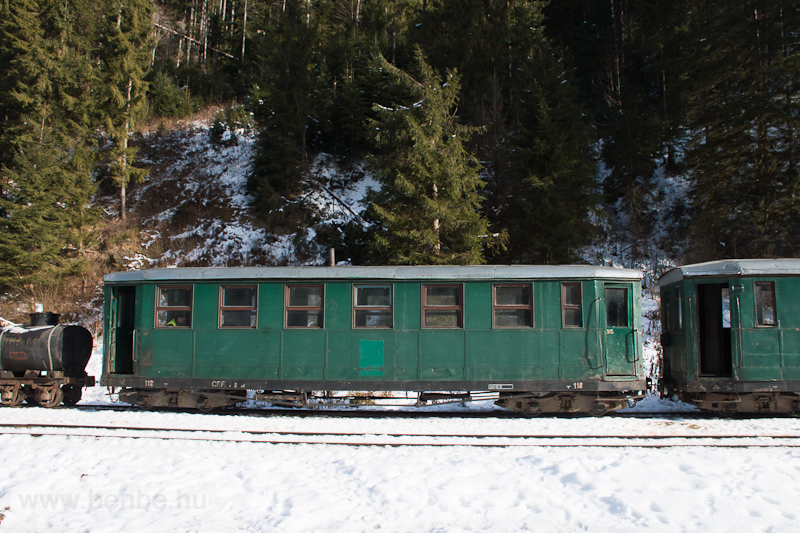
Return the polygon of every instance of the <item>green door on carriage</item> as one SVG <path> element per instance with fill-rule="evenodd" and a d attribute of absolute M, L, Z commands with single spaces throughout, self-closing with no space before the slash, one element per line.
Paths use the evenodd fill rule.
<path fill-rule="evenodd" d="M 605 283 L 605 306 L 606 316 L 604 338 L 605 336 L 606 376 L 630 376 L 635 375 L 636 358 L 636 338 L 637 332 L 634 326 L 633 288 L 631 284 Z"/>

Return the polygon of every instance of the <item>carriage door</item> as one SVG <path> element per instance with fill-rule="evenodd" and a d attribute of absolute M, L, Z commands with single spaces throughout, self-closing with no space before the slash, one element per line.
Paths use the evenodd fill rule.
<path fill-rule="evenodd" d="M 110 325 L 112 329 L 112 336 L 110 362 L 111 373 L 124 374 L 133 374 L 133 369 L 134 335 L 135 287 L 119 287 L 112 290 Z"/>
<path fill-rule="evenodd" d="M 606 374 L 613 376 L 629 376 L 635 374 L 635 333 L 633 325 L 633 315 L 632 288 L 631 284 L 605 284 L 606 319 L 605 342 L 606 348 Z"/>
<path fill-rule="evenodd" d="M 714 284 L 697 284 L 697 290 L 699 372 L 700 376 L 732 376 L 731 321 L 730 290 L 727 283 L 716 283 Z"/>

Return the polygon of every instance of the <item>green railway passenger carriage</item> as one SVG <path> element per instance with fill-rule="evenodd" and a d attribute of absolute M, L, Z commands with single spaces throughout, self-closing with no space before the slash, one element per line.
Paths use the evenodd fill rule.
<path fill-rule="evenodd" d="M 726 260 L 683 266 L 670 270 L 660 278 L 662 313 L 662 345 L 664 352 L 662 391 L 667 394 L 677 393 L 682 400 L 721 414 L 771 412 L 800 414 L 800 259 L 753 259 L 749 260 Z"/>
<path fill-rule="evenodd" d="M 303 405 L 309 397 L 332 391 L 408 391 L 422 403 L 431 400 L 493 398 L 505 408 L 527 413 L 584 412 L 600 414 L 622 407 L 646 389 L 641 354 L 641 272 L 613 267 L 563 266 L 285 267 L 159 269 L 111 274 L 105 277 L 105 343 L 102 385 L 120 388 L 120 400 L 148 407 L 174 406 L 213 409 L 242 401 L 248 390 L 257 391 L 255 398 L 283 405 Z"/>

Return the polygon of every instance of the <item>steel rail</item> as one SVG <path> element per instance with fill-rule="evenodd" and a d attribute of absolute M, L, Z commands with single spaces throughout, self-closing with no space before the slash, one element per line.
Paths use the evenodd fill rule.
<path fill-rule="evenodd" d="M 656 418 L 679 419 L 758 419 L 771 418 L 790 419 L 798 417 L 792 415 L 779 413 L 738 413 L 723 417 L 713 412 L 707 411 L 615 411 L 596 417 L 586 413 L 569 413 L 525 414 L 502 409 L 488 410 L 476 410 L 428 411 L 418 408 L 411 410 L 371 409 L 358 406 L 332 405 L 316 405 L 298 408 L 255 408 L 233 407 L 205 412 L 190 408 L 162 407 L 151 409 L 128 405 L 78 405 L 76 406 L 60 406 L 56 409 L 72 409 L 81 411 L 152 412 L 164 412 L 227 416 L 245 416 L 260 417 L 279 416 L 312 417 L 377 418 L 486 418 L 509 419 L 584 418 Z M 39 407 L 34 405 L 10 406 L 2 405 L 0 409 L 5 408 L 22 409 Z M 409 405 L 398 405 L 393 407 L 414 407 Z"/>
<path fill-rule="evenodd" d="M 76 424 L 19 424 L 0 424 L 0 434 L 9 435 L 52 436 L 100 438 L 123 438 L 169 440 L 184 440 L 281 444 L 320 444 L 358 446 L 423 446 L 440 447 L 455 446 L 478 447 L 577 447 L 645 448 L 691 447 L 752 448 L 774 447 L 795 448 L 800 447 L 800 434 L 758 434 L 752 435 L 724 434 L 697 435 L 688 433 L 664 435 L 565 434 L 534 433 L 502 435 L 498 434 L 442 433 L 409 433 L 389 432 L 371 433 L 225 429 L 221 428 L 192 429 L 180 428 L 116 426 L 87 426 Z"/>

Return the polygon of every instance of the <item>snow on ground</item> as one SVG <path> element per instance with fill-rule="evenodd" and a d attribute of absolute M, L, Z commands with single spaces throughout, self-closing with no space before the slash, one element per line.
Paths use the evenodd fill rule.
<path fill-rule="evenodd" d="M 792 448 L 585 448 L 529 447 L 499 448 L 349 447 L 333 445 L 298 445 L 45 436 L 0 435 L 0 448 L 6 452 L 0 490 L 1 531 L 293 531 L 352 532 L 575 531 L 614 532 L 632 528 L 657 531 L 797 531 L 800 491 L 800 451 Z M 181 413 L 117 412 L 0 408 L 0 422 L 56 420 L 76 423 L 215 428 L 234 430 L 366 430 L 376 434 L 389 431 L 462 432 L 610 433 L 665 434 L 696 431 L 755 434 L 766 431 L 800 434 L 800 421 L 789 419 L 727 420 L 659 420 L 571 418 L 498 419 L 432 418 L 420 419 L 352 419 L 283 417 L 238 417 Z"/>
<path fill-rule="evenodd" d="M 800 450 L 793 448 L 562 448 L 551 446 L 527 446 L 506 448 L 306 445 L 90 437 L 0 435 L 0 447 L 6 459 L 0 484 L 0 531 L 173 531 L 460 532 L 475 531 L 614 532 L 632 528 L 657 532 L 690 531 L 724 532 L 739 531 L 789 532 L 798 530 L 800 487 Z M 147 427 L 176 427 L 231 431 L 293 431 L 449 434 L 649 435 L 800 434 L 800 420 L 785 418 L 700 420 L 687 418 L 463 418 L 463 411 L 495 409 L 489 401 L 468 407 L 448 405 L 423 408 L 423 412 L 451 411 L 452 418 L 359 418 L 207 415 L 196 413 L 125 412 L 34 408 L 0 408 L 0 423 L 61 423 Z M 683 403 L 650 397 L 632 410 L 692 412 L 694 408 Z M 83 405 L 109 404 L 104 388 L 94 387 L 84 395 Z M 88 369 L 99 376 L 100 353 L 96 350 Z"/>

